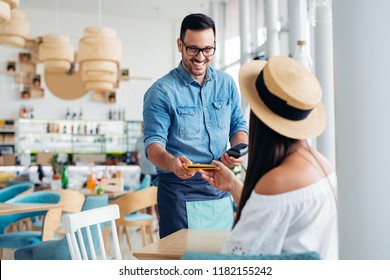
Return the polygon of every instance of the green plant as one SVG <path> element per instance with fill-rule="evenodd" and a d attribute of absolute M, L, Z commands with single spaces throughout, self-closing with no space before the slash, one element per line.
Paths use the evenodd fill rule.
<path fill-rule="evenodd" d="M 60 172 L 59 173 L 60 169 L 60 166 L 58 162 L 58 154 L 53 154 L 53 155 L 50 160 L 50 163 L 53 169 L 53 174 L 59 174 Z"/>

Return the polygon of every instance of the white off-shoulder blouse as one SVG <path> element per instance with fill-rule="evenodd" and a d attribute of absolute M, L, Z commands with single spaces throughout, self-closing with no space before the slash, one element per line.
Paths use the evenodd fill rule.
<path fill-rule="evenodd" d="M 286 193 L 274 195 L 263 195 L 252 192 L 241 214 L 240 219 L 225 242 L 222 253 L 238 255 L 279 254 L 287 252 L 297 253 L 311 251 L 316 251 L 322 259 L 338 259 L 338 234 L 336 194 L 337 190 L 337 178 L 335 173 L 331 173 L 325 178 L 311 185 Z"/>

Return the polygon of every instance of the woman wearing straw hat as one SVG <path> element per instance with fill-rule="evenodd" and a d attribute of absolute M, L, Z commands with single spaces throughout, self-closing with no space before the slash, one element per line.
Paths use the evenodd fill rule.
<path fill-rule="evenodd" d="M 249 62 L 242 66 L 239 73 L 240 88 L 251 108 L 249 131 L 249 152 L 247 173 L 244 184 L 236 178 L 232 172 L 218 161 L 213 161 L 220 169 L 212 172 L 201 171 L 202 177 L 219 190 L 230 192 L 239 205 L 236 215 L 235 224 L 230 237 L 226 240 L 223 253 L 244 255 L 265 254 L 278 254 L 286 252 L 294 252 L 317 251 L 322 259 L 338 259 L 338 238 L 336 188 L 337 184 L 336 175 L 330 163 L 317 151 L 309 146 L 306 139 L 317 137 L 325 129 L 325 111 L 321 101 L 322 93 L 318 80 L 299 63 L 289 57 L 271 57 L 268 62 L 258 60 Z"/>

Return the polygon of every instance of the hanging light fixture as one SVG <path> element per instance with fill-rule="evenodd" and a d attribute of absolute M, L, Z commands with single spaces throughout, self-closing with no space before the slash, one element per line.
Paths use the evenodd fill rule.
<path fill-rule="evenodd" d="M 121 57 L 121 42 L 116 37 L 116 32 L 114 29 L 106 27 L 89 27 L 84 30 L 84 37 L 79 41 L 78 56 L 79 65 L 82 73 L 82 78 L 86 85 L 86 89 L 101 93 L 112 91 L 118 80 L 118 73 Z"/>
<path fill-rule="evenodd" d="M 10 20 L 11 16 L 11 9 L 15 9 L 18 5 L 19 4 L 19 0 L 0 0 L 0 24 L 3 23 L 7 22 Z"/>
<path fill-rule="evenodd" d="M 2 24 L 0 24 L 0 44 L 20 47 L 24 47 L 29 31 L 29 24 L 25 18 L 25 15 L 23 11 L 15 9 L 11 9 L 11 17 L 9 21 Z"/>
<path fill-rule="evenodd" d="M 69 37 L 62 35 L 54 34 L 44 35 L 42 43 L 39 46 L 39 61 L 44 62 L 45 71 L 52 72 L 65 72 L 69 70 L 74 60 L 74 51 L 69 39 Z"/>
<path fill-rule="evenodd" d="M 63 35 L 53 34 L 49 34 L 44 36 L 42 42 L 39 46 L 38 52 L 39 56 L 39 61 L 44 62 L 45 71 L 50 72 L 60 72 L 64 73 L 70 69 L 71 65 L 74 61 L 74 51 L 69 39 L 69 37 Z M 56 33 L 58 33 L 59 4 L 58 0 L 56 2 Z"/>
<path fill-rule="evenodd" d="M 99 0 L 99 27 L 88 27 L 84 29 L 84 36 L 79 40 L 78 55 L 78 60 L 82 78 L 85 83 L 86 90 L 92 91 L 96 93 L 103 93 L 105 94 L 113 90 L 118 84 L 118 73 L 121 57 L 122 46 L 120 41 L 116 37 L 116 30 L 108 27 L 101 27 L 101 15 L 102 5 L 101 0 Z"/>

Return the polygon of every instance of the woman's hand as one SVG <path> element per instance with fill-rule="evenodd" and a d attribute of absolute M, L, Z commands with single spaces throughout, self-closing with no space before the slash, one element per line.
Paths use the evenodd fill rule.
<path fill-rule="evenodd" d="M 218 170 L 213 171 L 209 171 L 201 170 L 198 172 L 201 173 L 202 178 L 206 180 L 212 186 L 222 191 L 229 192 L 231 192 L 234 187 L 236 178 L 234 173 L 227 167 L 221 162 L 213 160 L 215 161 L 211 162 L 217 166 L 218 166 Z"/>

